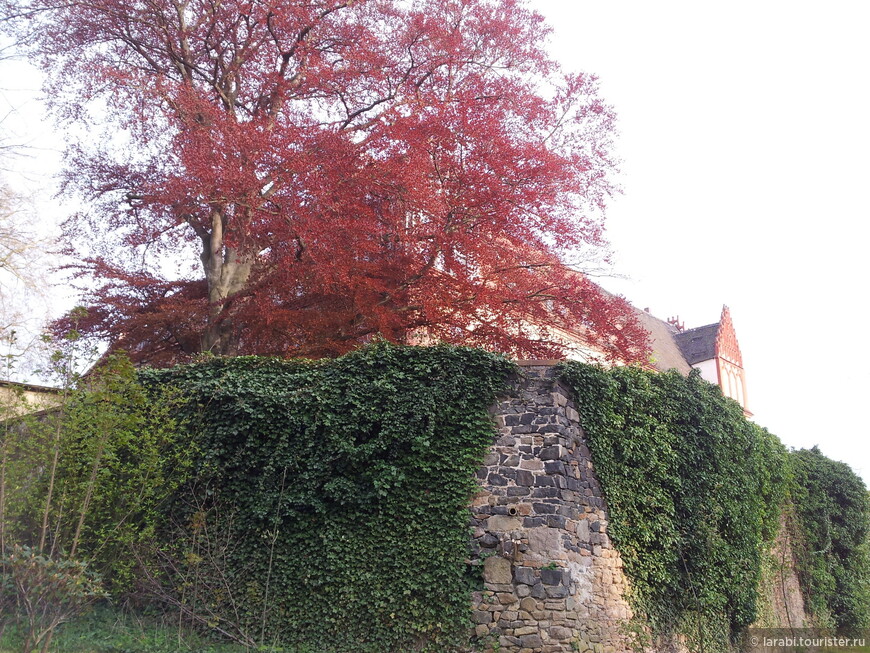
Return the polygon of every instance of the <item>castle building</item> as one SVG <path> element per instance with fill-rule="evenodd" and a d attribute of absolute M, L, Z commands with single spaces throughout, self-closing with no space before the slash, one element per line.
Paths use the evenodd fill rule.
<path fill-rule="evenodd" d="M 741 353 L 728 306 L 724 306 L 718 322 L 686 330 L 678 319 L 661 320 L 650 314 L 648 310 L 638 311 L 638 318 L 649 333 L 653 352 L 652 366 L 661 371 L 675 369 L 686 375 L 693 368 L 698 369 L 705 380 L 720 386 L 722 393 L 738 402 L 748 417 L 752 415 L 748 408 L 745 372 Z"/>

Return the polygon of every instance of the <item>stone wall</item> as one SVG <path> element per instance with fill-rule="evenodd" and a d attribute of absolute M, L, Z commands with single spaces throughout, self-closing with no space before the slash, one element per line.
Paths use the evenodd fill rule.
<path fill-rule="evenodd" d="M 772 559 L 772 563 L 763 575 L 761 593 L 761 615 L 753 627 L 782 628 L 806 628 L 814 626 L 807 613 L 797 573 L 792 538 L 786 517 L 784 514 L 780 520 L 779 531 L 769 554 Z"/>
<path fill-rule="evenodd" d="M 555 379 L 555 366 L 546 360 L 521 363 L 522 374 L 513 381 L 512 391 L 492 409 L 500 434 L 477 474 L 482 486 L 472 505 L 475 555 L 483 562 L 485 591 L 474 593 L 475 634 L 491 649 L 522 653 L 556 653 L 564 651 L 611 653 L 627 649 L 623 633 L 632 613 L 624 597 L 626 584 L 621 561 L 608 536 L 605 503 L 579 423 L 579 416 L 568 389 Z"/>

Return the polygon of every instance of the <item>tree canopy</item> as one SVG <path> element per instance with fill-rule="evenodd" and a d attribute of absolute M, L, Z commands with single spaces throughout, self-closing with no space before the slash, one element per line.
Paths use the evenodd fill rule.
<path fill-rule="evenodd" d="M 134 359 L 163 365 L 200 351 L 313 356 L 337 355 L 379 335 L 395 342 L 421 338 L 482 346 L 520 355 L 557 356 L 565 349 L 549 325 L 571 326 L 615 359 L 640 360 L 646 355 L 646 336 L 624 301 L 607 294 L 572 266 L 580 252 L 603 248 L 601 208 L 613 188 L 613 111 L 600 100 L 594 76 L 564 73 L 544 50 L 547 26 L 519 0 L 73 0 L 0 0 L 20 46 L 48 73 L 47 94 L 59 119 L 85 125 L 85 137 L 67 153 L 66 191 L 81 193 L 89 208 L 65 223 L 66 244 L 85 285 L 89 316 L 78 328 L 128 350 Z"/>

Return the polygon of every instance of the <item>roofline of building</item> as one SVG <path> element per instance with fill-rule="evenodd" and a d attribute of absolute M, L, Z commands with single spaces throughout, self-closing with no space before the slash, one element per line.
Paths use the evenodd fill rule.
<path fill-rule="evenodd" d="M 43 386 L 34 384 L 19 382 L 4 380 L 0 380 L 0 387 L 17 388 L 26 391 L 49 394 L 58 394 L 64 391 L 60 388 L 48 386 Z"/>
<path fill-rule="evenodd" d="M 689 333 L 693 331 L 711 327 L 718 326 L 721 322 L 716 322 L 705 325 L 703 325 L 684 330 L 678 333 L 682 334 Z"/>

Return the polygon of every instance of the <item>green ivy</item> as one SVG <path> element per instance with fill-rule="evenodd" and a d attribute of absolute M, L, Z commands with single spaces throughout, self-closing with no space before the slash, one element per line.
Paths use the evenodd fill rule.
<path fill-rule="evenodd" d="M 683 632 L 703 648 L 719 646 L 755 620 L 762 554 L 776 533 L 779 513 L 787 488 L 786 451 L 779 441 L 765 430 L 745 420 L 739 404 L 723 397 L 718 387 L 704 381 L 696 371 L 686 378 L 675 372 L 653 373 L 634 368 L 602 369 L 578 363 L 568 363 L 562 366 L 562 377 L 573 389 L 577 397 L 581 420 L 610 511 L 610 533 L 622 557 L 632 586 L 634 607 L 645 616 L 657 636 Z"/>
<path fill-rule="evenodd" d="M 152 387 L 174 386 L 190 399 L 180 415 L 191 425 L 197 455 L 190 484 L 178 496 L 164 526 L 163 577 L 177 600 L 238 640 L 260 645 L 309 646 L 318 651 L 386 652 L 416 650 L 421 646 L 444 652 L 464 639 L 469 625 L 469 600 L 466 561 L 469 538 L 469 498 L 475 487 L 474 474 L 495 434 L 487 411 L 514 365 L 504 358 L 476 350 L 451 347 L 414 348 L 378 343 L 338 359 L 316 363 L 251 357 L 223 358 L 166 370 L 144 370 L 140 377 Z"/>
<path fill-rule="evenodd" d="M 828 459 L 816 447 L 792 452 L 790 456 L 795 478 L 793 494 L 800 529 L 797 544 L 798 569 L 807 604 L 816 620 L 825 626 L 852 629 L 870 627 L 870 559 L 868 555 L 868 529 L 870 525 L 870 502 L 865 484 L 848 465 Z"/>

